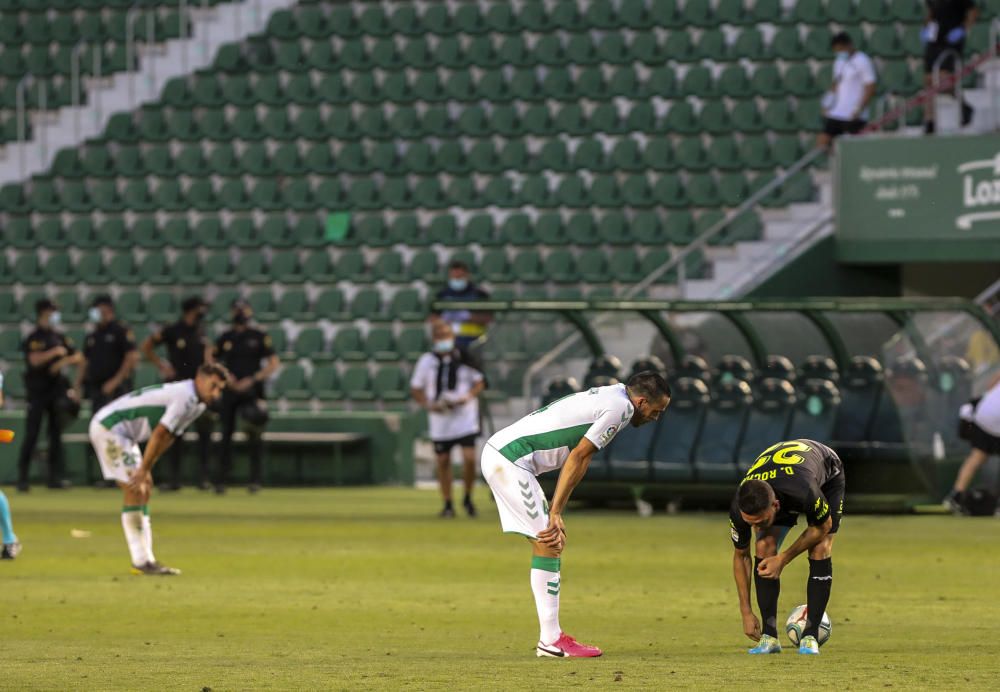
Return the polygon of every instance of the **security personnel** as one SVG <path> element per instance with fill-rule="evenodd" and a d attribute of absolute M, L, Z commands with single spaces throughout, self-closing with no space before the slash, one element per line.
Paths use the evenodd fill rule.
<path fill-rule="evenodd" d="M 48 299 L 41 299 L 36 302 L 36 327 L 23 342 L 26 365 L 24 379 L 28 404 L 25 433 L 19 454 L 18 469 L 18 490 L 26 493 L 29 489 L 29 468 L 44 416 L 48 416 L 48 487 L 63 488 L 69 485 L 62 477 L 63 465 L 63 451 L 60 425 L 58 420 L 61 400 L 68 399 L 74 402 L 80 401 L 78 391 L 70 387 L 69 381 L 61 372 L 66 365 L 76 365 L 79 371 L 83 363 L 83 356 L 64 335 L 56 330 L 62 320 L 56 303 Z"/>
<path fill-rule="evenodd" d="M 83 390 L 92 403 L 92 410 L 97 411 L 107 403 L 132 390 L 132 374 L 139 358 L 133 331 L 116 319 L 113 302 L 110 295 L 104 294 L 95 297 L 88 313 L 88 319 L 96 325 L 86 338 L 83 352 L 85 361 L 77 376 L 83 385 Z"/>
<path fill-rule="evenodd" d="M 248 489 L 252 494 L 260 489 L 261 477 L 261 433 L 269 417 L 264 397 L 264 383 L 278 368 L 281 362 L 273 350 L 270 337 L 263 331 L 251 325 L 252 307 L 244 300 L 238 299 L 232 303 L 232 327 L 217 339 L 213 353 L 214 360 L 222 363 L 231 373 L 232 378 L 223 394 L 220 410 L 222 427 L 221 470 L 215 489 L 218 494 L 224 494 L 232 464 L 232 439 L 238 417 L 248 424 L 248 442 L 250 461 L 250 481 Z"/>
<path fill-rule="evenodd" d="M 211 345 L 204 335 L 203 322 L 207 309 L 207 304 L 201 297 L 193 296 L 184 300 L 181 306 L 182 314 L 179 320 L 152 333 L 142 343 L 141 350 L 146 359 L 156 366 L 164 383 L 194 378 L 200 365 L 208 359 Z M 214 417 L 206 411 L 193 425 L 199 436 L 198 452 L 200 481 L 199 487 L 204 490 L 210 489 L 208 460 Z M 183 438 L 178 438 L 171 448 L 171 482 L 160 487 L 166 490 L 179 490 L 181 486 L 181 466 L 183 454 Z M 166 346 L 167 360 L 161 359 L 154 349 L 161 344 Z"/>

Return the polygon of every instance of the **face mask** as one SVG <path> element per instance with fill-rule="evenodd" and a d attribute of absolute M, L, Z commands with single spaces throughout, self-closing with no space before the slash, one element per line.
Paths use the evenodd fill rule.
<path fill-rule="evenodd" d="M 49 321 L 49 325 L 52 327 L 58 327 L 61 323 L 61 313 L 58 311 L 54 311 L 50 314 Z"/>
<path fill-rule="evenodd" d="M 101 313 L 99 308 L 95 307 L 91 307 L 88 311 L 88 317 L 89 321 L 97 323 L 101 321 Z"/>
<path fill-rule="evenodd" d="M 451 352 L 454 348 L 454 339 L 435 341 L 433 345 L 433 350 L 437 353 L 447 353 Z"/>
<path fill-rule="evenodd" d="M 849 58 L 849 51 L 836 51 L 835 54 L 836 61 L 840 62 L 845 61 Z"/>
<path fill-rule="evenodd" d="M 448 278 L 448 287 L 455 291 L 461 291 L 465 289 L 468 285 L 467 279 L 459 278 Z"/>
<path fill-rule="evenodd" d="M 244 325 L 248 323 L 249 319 L 245 312 L 237 312 L 233 317 L 233 323 L 239 325 Z"/>
<path fill-rule="evenodd" d="M 194 320 L 196 324 L 202 322 L 205 317 L 205 313 L 201 311 L 195 312 L 195 316 Z"/>

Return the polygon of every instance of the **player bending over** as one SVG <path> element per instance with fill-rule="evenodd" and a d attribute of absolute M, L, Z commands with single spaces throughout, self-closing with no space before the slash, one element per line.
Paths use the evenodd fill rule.
<path fill-rule="evenodd" d="M 481 458 L 482 472 L 495 497 L 503 532 L 522 534 L 532 541 L 533 551 L 530 580 L 540 623 L 540 634 L 536 650 L 537 657 L 596 657 L 603 653 L 599 648 L 582 644 L 561 631 L 559 620 L 560 586 L 560 557 L 565 546 L 566 534 L 562 514 L 573 490 L 584 476 L 593 454 L 607 445 L 628 422 L 637 427 L 658 419 L 670 403 L 670 387 L 663 377 L 653 372 L 643 372 L 632 376 L 627 383 L 595 388 L 559 399 L 494 434 L 486 443 Z M 547 502 L 536 475 L 561 468 L 551 506 Z"/>
<path fill-rule="evenodd" d="M 122 396 L 102 407 L 90 422 L 89 437 L 98 457 L 104 478 L 117 481 L 124 494 L 122 523 L 131 558 L 133 574 L 176 575 L 181 571 L 162 565 L 154 557 L 148 504 L 152 483 L 152 468 L 170 446 L 222 393 L 230 373 L 223 366 L 213 363 L 200 366 L 194 379 L 150 386 Z M 144 452 L 140 450 L 139 443 L 147 441 Z"/>
<path fill-rule="evenodd" d="M 759 644 L 749 650 L 750 654 L 781 653 L 781 647 L 777 635 L 777 611 L 781 569 L 800 553 L 808 551 L 809 573 L 807 584 L 807 621 L 799 647 L 799 654 L 819 654 L 818 629 L 830 597 L 832 582 L 832 542 L 841 522 L 845 484 L 843 465 L 836 453 L 823 444 L 807 439 L 778 442 L 764 451 L 747 472 L 732 502 L 730 513 L 731 536 L 734 546 L 733 568 L 745 634 Z M 751 526 L 756 532 L 753 577 L 763 628 L 753 612 L 750 602 L 751 561 L 750 556 Z M 777 552 L 789 529 L 795 525 L 801 512 L 806 516 L 808 526 L 792 545 L 782 552 Z"/>

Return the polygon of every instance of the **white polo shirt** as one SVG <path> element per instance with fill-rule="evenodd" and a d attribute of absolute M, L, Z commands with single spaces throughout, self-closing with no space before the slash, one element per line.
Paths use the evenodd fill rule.
<path fill-rule="evenodd" d="M 996 437 L 1000 437 L 1000 382 L 984 394 L 979 403 L 976 407 L 973 419 L 976 425 L 985 432 Z"/>
<path fill-rule="evenodd" d="M 429 402 L 442 401 L 454 402 L 465 398 L 476 384 L 484 379 L 482 372 L 464 363 L 459 362 L 456 369 L 454 388 L 449 388 L 449 370 L 454 356 L 448 355 L 440 357 L 433 353 L 425 353 L 417 361 L 410 382 L 411 388 L 422 390 Z M 444 412 L 428 412 L 429 433 L 431 440 L 437 442 L 454 440 L 473 435 L 478 435 L 480 431 L 480 417 L 478 399 L 474 398 L 466 403 Z"/>
<path fill-rule="evenodd" d="M 877 77 L 874 65 L 869 56 L 860 51 L 856 51 L 846 59 L 839 59 L 834 63 L 833 72 L 835 101 L 827 113 L 827 117 L 835 120 L 850 121 L 854 113 L 863 102 L 865 87 L 876 82 Z M 858 117 L 863 120 L 868 120 L 869 116 L 868 107 Z"/>

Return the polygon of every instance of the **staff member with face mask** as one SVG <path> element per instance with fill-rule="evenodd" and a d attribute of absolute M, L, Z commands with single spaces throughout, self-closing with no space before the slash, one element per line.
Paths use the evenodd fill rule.
<path fill-rule="evenodd" d="M 857 134 L 863 130 L 869 118 L 868 106 L 876 92 L 876 73 L 873 62 L 865 53 L 856 49 L 849 34 L 841 31 L 832 38 L 831 45 L 836 57 L 833 68 L 833 84 L 823 98 L 824 129 L 817 137 L 817 146 L 829 149 L 833 139 L 844 134 Z"/>
<path fill-rule="evenodd" d="M 452 447 L 459 446 L 463 454 L 464 507 L 470 518 L 477 515 L 472 499 L 472 492 L 475 480 L 476 439 L 480 433 L 480 419 L 478 396 L 487 386 L 482 372 L 473 364 L 465 352 L 457 348 L 452 328 L 447 322 L 438 320 L 432 323 L 433 351 L 421 356 L 417 362 L 411 380 L 411 396 L 420 406 L 428 411 L 429 430 L 437 458 L 438 478 L 444 503 L 440 516 L 444 518 L 453 518 L 451 453 Z"/>
<path fill-rule="evenodd" d="M 75 365 L 80 369 L 83 362 L 83 355 L 75 349 L 71 341 L 57 330 L 62 321 L 57 305 L 49 299 L 41 299 L 36 304 L 36 327 L 22 343 L 27 366 L 24 377 L 28 403 L 25 432 L 19 454 L 18 469 L 18 490 L 26 493 L 29 489 L 29 468 L 44 416 L 48 418 L 48 487 L 53 488 L 67 487 L 68 483 L 62 478 L 63 464 L 63 450 L 60 426 L 58 419 L 58 403 L 61 397 L 66 396 L 74 400 L 79 401 L 78 391 L 70 387 L 68 381 L 62 374 L 62 369 L 68 365 Z"/>
<path fill-rule="evenodd" d="M 451 325 L 455 335 L 456 346 L 462 350 L 466 350 L 477 340 L 485 335 L 488 325 L 493 319 L 491 314 L 486 312 L 463 310 L 446 310 L 436 315 Z M 440 301 L 483 301 L 491 299 L 489 293 L 476 285 L 471 279 L 468 265 L 459 260 L 454 260 L 449 263 L 447 285 L 436 294 L 436 299 Z"/>
<path fill-rule="evenodd" d="M 179 320 L 158 330 L 147 337 L 142 344 L 141 350 L 146 359 L 155 365 L 164 383 L 196 378 L 199 366 L 207 360 L 206 354 L 211 350 L 211 343 L 204 337 L 203 322 L 208 306 L 202 298 L 193 296 L 184 300 L 181 306 L 182 314 Z M 198 434 L 199 487 L 204 490 L 210 489 L 208 460 L 214 416 L 206 412 L 192 424 Z M 179 490 L 181 486 L 181 465 L 183 454 L 183 437 L 178 437 L 172 446 L 170 455 L 171 469 L 170 482 L 162 487 L 167 490 Z M 161 359 L 155 350 L 158 345 L 165 345 L 167 352 L 167 360 Z"/>
<path fill-rule="evenodd" d="M 215 487 L 216 494 L 224 494 L 229 478 L 232 458 L 232 438 L 239 417 L 248 425 L 248 443 L 250 462 L 250 481 L 247 489 L 253 494 L 260 489 L 261 477 L 262 431 L 269 417 L 265 401 L 264 383 L 280 366 L 280 359 L 273 351 L 270 336 L 251 324 L 253 309 L 247 301 L 239 299 L 232 303 L 232 327 L 217 339 L 211 358 L 223 364 L 232 375 L 221 401 L 220 414 L 222 427 L 221 458 L 221 471 Z"/>

